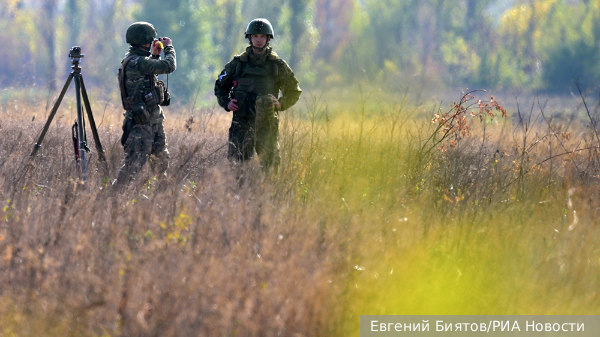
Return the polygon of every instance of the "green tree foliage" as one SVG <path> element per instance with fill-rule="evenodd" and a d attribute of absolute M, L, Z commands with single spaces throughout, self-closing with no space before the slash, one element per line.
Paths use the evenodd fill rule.
<path fill-rule="evenodd" d="M 56 34 L 56 14 L 57 0 L 43 0 L 43 9 L 46 14 L 38 22 L 44 45 L 48 54 L 53 55 L 55 54 Z M 46 73 L 44 77 L 48 84 L 48 88 L 52 91 L 56 89 L 56 85 L 54 81 L 54 72 L 56 69 L 56 58 L 51 57 L 46 60 L 48 60 L 48 64 L 46 68 Z"/>
<path fill-rule="evenodd" d="M 220 3 L 216 2 L 210 11 L 219 18 L 211 27 L 210 33 L 211 37 L 211 46 L 206 47 L 218 50 L 218 63 L 214 65 L 217 69 L 228 62 L 233 55 L 237 54 L 241 48 L 240 42 L 242 41 L 246 23 L 241 14 L 241 7 L 244 2 L 240 0 L 225 0 Z"/>
<path fill-rule="evenodd" d="M 140 20 L 153 23 L 161 36 L 172 37 L 178 54 L 178 70 L 168 78 L 175 102 L 185 103 L 197 99 L 211 105 L 213 81 L 223 65 L 247 46 L 243 31 L 250 20 L 260 17 L 269 19 L 275 28 L 274 48 L 292 67 L 305 87 L 338 87 L 359 82 L 391 87 L 435 84 L 441 86 L 512 88 L 566 92 L 576 79 L 587 87 L 594 86 L 600 72 L 596 56 L 600 51 L 600 0 L 287 0 L 174 0 L 167 3 L 156 0 L 42 0 L 0 0 L 0 38 L 11 41 L 11 48 L 0 48 L 0 54 L 5 64 L 0 76 L 4 87 L 27 87 L 32 85 L 53 91 L 71 69 L 66 54 L 72 45 L 81 45 L 86 55 L 83 65 L 87 84 L 113 97 L 116 90 L 115 70 L 127 49 L 123 34 L 130 23 Z"/>
<path fill-rule="evenodd" d="M 416 76 L 442 78 L 451 84 L 455 78 L 462 80 L 469 79 L 477 73 L 481 58 L 478 52 L 481 46 L 488 43 L 490 20 L 485 12 L 490 1 L 406 0 L 388 0 L 384 1 L 370 0 L 363 3 L 357 3 L 351 22 L 352 37 L 344 54 L 344 61 L 341 70 L 345 77 L 364 78 L 374 81 L 389 81 L 396 77 Z"/>
<path fill-rule="evenodd" d="M 578 81 L 585 86 L 598 86 L 597 80 L 600 76 L 600 64 L 597 59 L 600 54 L 600 0 L 591 0 L 586 3 L 580 3 L 570 6 L 560 2 L 554 4 L 549 14 L 549 20 L 560 24 L 551 25 L 547 22 L 542 28 L 540 33 L 548 39 L 539 47 L 543 53 L 541 86 L 553 92 L 564 92 L 574 87 L 574 81 Z M 580 20 L 572 20 L 576 15 Z"/>
<path fill-rule="evenodd" d="M 192 0 L 173 0 L 168 3 L 149 0 L 143 0 L 134 15 L 135 21 L 146 21 L 152 23 L 156 28 L 159 36 L 167 36 L 172 38 L 177 54 L 178 71 L 169 76 L 169 87 L 173 94 L 173 101 L 184 101 L 197 90 L 207 90 L 208 70 L 206 61 L 214 57 L 214 52 L 205 33 L 208 28 L 206 26 L 210 19 L 209 8 L 203 2 Z"/>
<path fill-rule="evenodd" d="M 0 38 L 3 41 L 10 41 L 11 48 L 0 48 L 0 56 L 3 61 L 3 69 L 0 73 L 0 81 L 6 85 L 28 86 L 41 83 L 35 74 L 44 73 L 47 67 L 47 58 L 41 58 L 36 56 L 45 52 L 42 42 L 42 37 L 36 26 L 35 18 L 36 14 L 34 10 L 26 6 L 22 1 L 14 0 L 0 0 Z M 28 38 L 18 38 L 24 36 Z"/>

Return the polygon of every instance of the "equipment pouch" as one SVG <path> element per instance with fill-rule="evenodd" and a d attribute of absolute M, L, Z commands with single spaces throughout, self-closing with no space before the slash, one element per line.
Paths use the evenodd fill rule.
<path fill-rule="evenodd" d="M 146 105 L 137 105 L 136 107 L 132 109 L 131 113 L 136 124 L 148 124 L 150 121 L 150 115 L 148 111 L 148 109 Z"/>
<path fill-rule="evenodd" d="M 156 92 L 157 104 L 160 105 L 165 102 L 165 97 L 166 87 L 164 81 L 160 80 L 159 80 L 157 81 L 156 82 L 155 90 Z"/>
<path fill-rule="evenodd" d="M 237 100 L 237 103 L 238 109 L 236 112 L 241 116 L 245 115 L 247 110 L 247 100 L 248 96 L 247 92 L 238 90 L 236 90 L 233 95 L 233 98 Z"/>
<path fill-rule="evenodd" d="M 164 99 L 162 103 L 159 105 L 164 106 L 168 106 L 170 105 L 170 101 L 171 97 L 170 98 L 170 94 L 165 88 L 164 93 Z"/>
<path fill-rule="evenodd" d="M 240 78 L 242 79 L 238 79 L 238 81 L 236 89 L 242 91 L 249 93 L 253 92 L 254 90 L 254 80 L 249 78 Z"/>
<path fill-rule="evenodd" d="M 121 142 L 122 146 L 125 146 L 125 144 L 129 136 L 129 135 L 133 129 L 134 125 L 134 121 L 132 119 L 128 118 L 127 117 L 124 121 L 122 128 L 123 132 L 121 139 Z"/>
<path fill-rule="evenodd" d="M 277 114 L 275 110 L 273 100 L 271 96 L 267 95 L 261 95 L 256 98 L 256 121 L 255 119 L 256 126 L 256 130 L 257 134 L 265 133 L 272 129 L 274 124 L 278 124 Z"/>
<path fill-rule="evenodd" d="M 155 96 L 153 92 L 150 92 L 143 97 L 143 100 L 148 109 L 153 110 L 157 107 L 158 107 L 159 103 L 156 94 Z"/>
<path fill-rule="evenodd" d="M 150 75 L 150 92 L 146 94 L 143 98 L 144 102 L 147 106 L 148 109 L 153 110 L 163 103 L 164 99 L 165 85 L 163 81 L 157 79 L 155 75 Z"/>

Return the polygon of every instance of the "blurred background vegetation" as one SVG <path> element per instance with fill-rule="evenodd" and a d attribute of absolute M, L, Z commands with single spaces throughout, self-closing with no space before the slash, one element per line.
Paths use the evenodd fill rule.
<path fill-rule="evenodd" d="M 392 90 L 406 86 L 432 91 L 450 87 L 484 87 L 488 89 L 526 91 L 568 94 L 576 80 L 592 90 L 600 73 L 596 60 L 600 52 L 600 0 L 247 0 L 175 0 L 167 2 L 151 0 L 0 0 L 0 37 L 6 46 L 0 50 L 3 63 L 0 80 L 4 94 L 35 86 L 39 93 L 48 95 L 61 86 L 69 71 L 68 49 L 74 45 L 81 45 L 85 54 L 84 73 L 95 94 L 116 97 L 116 69 L 127 48 L 124 37 L 125 31 L 131 22 L 141 20 L 153 23 L 161 36 L 172 37 L 178 54 L 179 70 L 169 78 L 177 102 L 188 103 L 196 98 L 201 105 L 213 105 L 212 86 L 215 77 L 232 56 L 242 51 L 247 42 L 243 37 L 243 31 L 250 20 L 257 17 L 267 17 L 274 25 L 276 36 L 272 43 L 280 55 L 288 61 L 300 79 L 303 88 L 322 90 L 344 87 L 349 83 L 380 86 Z"/>
<path fill-rule="evenodd" d="M 367 314 L 600 314 L 600 305 L 600 105 L 583 95 L 568 97 L 578 79 L 585 92 L 597 92 L 600 0 L 527 1 L 421 0 L 173 0 L 166 2 L 143 0 L 0 0 L 1 69 L 0 74 L 0 203 L 0 336 L 359 336 L 358 315 Z M 127 49 L 123 34 L 132 21 L 152 21 L 161 36 L 173 37 L 180 68 L 168 79 L 177 106 L 168 108 L 167 130 L 171 160 L 168 180 L 157 181 L 147 169 L 127 191 L 112 190 L 98 170 L 91 170 L 87 187 L 78 182 L 71 152 L 70 122 L 75 118 L 73 95 L 69 94 L 30 172 L 22 169 L 33 142 L 32 130 L 39 130 L 70 69 L 69 47 L 80 44 L 85 54 L 83 71 L 114 180 L 122 159 L 116 70 Z M 292 65 L 305 91 L 300 105 L 280 116 L 281 167 L 273 177 L 263 177 L 256 161 L 250 162 L 238 181 L 225 159 L 230 115 L 215 105 L 212 83 L 224 64 L 247 45 L 242 34 L 249 20 L 265 16 L 275 25 L 274 49 Z M 455 104 L 418 102 L 422 98 L 456 92 L 465 87 L 490 89 L 493 95 L 525 92 L 506 118 L 468 114 L 491 104 L 481 91 Z"/>

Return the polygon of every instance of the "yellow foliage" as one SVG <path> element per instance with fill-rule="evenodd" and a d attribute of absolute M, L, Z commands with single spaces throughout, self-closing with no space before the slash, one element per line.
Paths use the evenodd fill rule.
<path fill-rule="evenodd" d="M 387 72 L 392 73 L 396 73 L 398 72 L 398 68 L 394 62 L 390 60 L 385 60 L 384 63 L 384 67 Z"/>
<path fill-rule="evenodd" d="M 515 7 L 505 12 L 500 21 L 501 25 L 500 30 L 508 35 L 521 35 L 526 32 L 531 18 L 532 12 L 530 7 L 524 5 L 517 7 Z"/>
<path fill-rule="evenodd" d="M 552 7 L 556 2 L 556 0 L 547 0 L 545 1 L 535 1 L 533 7 L 526 5 L 517 6 L 505 12 L 500 21 L 501 26 L 500 31 L 508 35 L 514 35 L 519 36 L 524 34 L 529 29 L 533 14 L 538 22 L 546 19 Z"/>
<path fill-rule="evenodd" d="M 193 222 L 193 219 L 187 214 L 182 211 L 174 218 L 172 224 L 168 225 L 161 222 L 160 227 L 167 230 L 165 238 L 165 243 L 176 242 L 174 243 L 185 244 L 191 233 L 189 232 L 190 226 Z"/>

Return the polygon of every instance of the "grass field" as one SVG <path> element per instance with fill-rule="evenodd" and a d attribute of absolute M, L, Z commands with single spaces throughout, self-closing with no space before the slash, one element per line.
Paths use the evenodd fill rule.
<path fill-rule="evenodd" d="M 484 96 L 455 106 L 419 105 L 401 97 L 394 103 L 360 97 L 348 104 L 332 103 L 306 93 L 303 104 L 283 114 L 280 139 L 282 163 L 278 173 L 264 177 L 256 160 L 244 166 L 241 181 L 225 159 L 229 114 L 213 108 L 168 107 L 166 125 L 171 161 L 167 180 L 158 180 L 146 169 L 131 186 L 119 192 L 108 183 L 116 177 L 123 155 L 120 143 L 120 108 L 109 104 L 93 106 L 109 165 L 111 178 L 105 180 L 98 168 L 97 155 L 92 154 L 87 185 L 77 180 L 69 129 L 75 116 L 73 103 L 64 103 L 30 171 L 22 169 L 46 118 L 47 102 L 14 101 L 0 109 L 0 162 L 2 215 L 0 243 L 0 336 L 359 336 L 359 315 L 369 314 L 600 314 L 600 138 L 593 128 L 596 116 L 583 110 L 571 120 L 557 118 L 552 106 L 536 105 L 526 111 L 508 109 L 509 117 L 478 115 L 480 105 L 460 110 Z"/>

